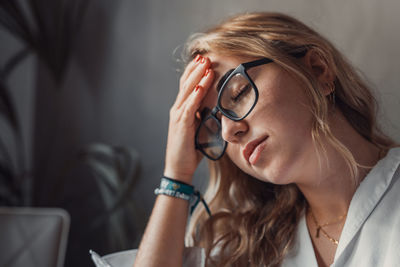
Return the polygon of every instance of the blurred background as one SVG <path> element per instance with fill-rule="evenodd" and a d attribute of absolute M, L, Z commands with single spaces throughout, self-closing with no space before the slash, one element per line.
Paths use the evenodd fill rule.
<path fill-rule="evenodd" d="M 367 78 L 376 94 L 381 107 L 379 115 L 381 127 L 393 138 L 400 141 L 400 74 L 400 37 L 398 33 L 400 2 L 393 0 L 342 0 L 332 1 L 310 0 L 249 0 L 245 1 L 211 0 L 95 0 L 0 0 L 0 206 L 61 207 L 69 212 L 71 220 L 65 265 L 69 267 L 91 266 L 88 250 L 93 249 L 101 255 L 125 249 L 137 247 L 155 199 L 153 191 L 158 185 L 163 169 L 169 111 L 178 90 L 178 82 L 182 66 L 179 61 L 182 46 L 190 34 L 203 30 L 217 23 L 227 16 L 246 11 L 280 11 L 296 17 L 315 29 L 334 43 Z M 195 184 L 202 189 L 208 183 L 204 161 L 196 174 Z"/>

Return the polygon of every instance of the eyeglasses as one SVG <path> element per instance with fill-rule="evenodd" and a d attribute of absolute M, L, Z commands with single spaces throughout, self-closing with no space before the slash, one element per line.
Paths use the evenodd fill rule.
<path fill-rule="evenodd" d="M 196 132 L 195 139 L 195 143 L 196 149 L 200 150 L 206 157 L 212 160 L 217 160 L 222 157 L 227 147 L 227 143 L 222 137 L 221 120 L 217 117 L 217 113 L 219 112 L 230 120 L 237 121 L 243 120 L 253 109 L 257 102 L 259 94 L 257 87 L 248 74 L 247 70 L 251 68 L 273 62 L 273 60 L 268 58 L 264 58 L 253 61 L 240 64 L 237 68 L 232 71 L 227 73 L 228 76 L 225 80 L 220 88 L 217 101 L 217 105 L 212 110 L 205 108 L 202 112 L 201 116 L 202 120 Z"/>

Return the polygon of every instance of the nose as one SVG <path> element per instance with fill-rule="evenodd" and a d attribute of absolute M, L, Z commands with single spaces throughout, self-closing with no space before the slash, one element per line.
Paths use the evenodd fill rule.
<path fill-rule="evenodd" d="M 248 125 L 246 121 L 247 120 L 235 121 L 231 120 L 224 116 L 221 117 L 222 134 L 222 138 L 229 143 L 235 143 L 239 142 L 240 138 L 247 133 L 248 129 Z"/>

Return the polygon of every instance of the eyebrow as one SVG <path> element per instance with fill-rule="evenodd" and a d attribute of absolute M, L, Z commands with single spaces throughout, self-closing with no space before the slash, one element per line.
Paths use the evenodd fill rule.
<path fill-rule="evenodd" d="M 220 91 L 222 86 L 225 81 L 234 70 L 235 69 L 231 69 L 227 71 L 220 79 L 218 83 L 216 89 L 218 93 Z"/>

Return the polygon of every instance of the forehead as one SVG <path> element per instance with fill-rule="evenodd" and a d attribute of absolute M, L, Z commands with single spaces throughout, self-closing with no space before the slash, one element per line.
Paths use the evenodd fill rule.
<path fill-rule="evenodd" d="M 213 69 L 215 76 L 215 77 L 213 85 L 215 87 L 219 80 L 225 73 L 231 69 L 235 69 L 238 65 L 249 60 L 249 58 L 240 57 L 228 56 L 221 55 L 213 53 L 207 53 L 205 56 L 209 58 L 211 62 L 211 68 Z"/>
<path fill-rule="evenodd" d="M 224 74 L 228 71 L 235 68 L 242 63 L 249 61 L 249 58 L 238 57 L 230 56 L 226 56 L 213 53 L 208 53 L 204 55 L 210 59 L 211 63 L 211 68 L 214 72 L 214 79 L 211 86 L 208 91 L 207 95 L 205 97 L 201 106 L 201 110 L 205 107 L 211 108 L 215 106 L 217 102 L 218 93 L 216 88 L 219 81 Z"/>

